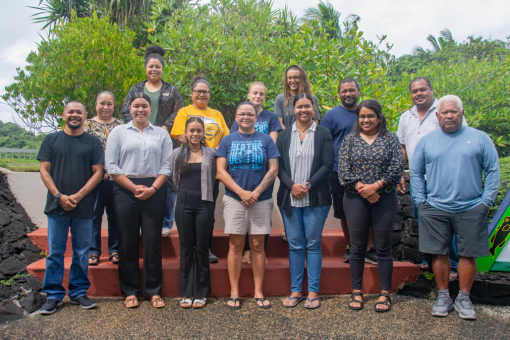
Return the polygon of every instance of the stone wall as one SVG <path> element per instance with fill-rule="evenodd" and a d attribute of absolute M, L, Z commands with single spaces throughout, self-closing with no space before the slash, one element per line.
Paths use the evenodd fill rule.
<path fill-rule="evenodd" d="M 393 231 L 392 247 L 393 249 L 393 257 L 395 261 L 405 261 L 415 263 L 421 263 L 424 255 L 420 253 L 418 247 L 418 225 L 414 217 L 411 197 L 409 193 L 409 172 L 405 172 L 404 177 L 406 180 L 406 186 L 405 195 L 398 194 L 399 200 L 398 211 Z"/>
<path fill-rule="evenodd" d="M 17 203 L 10 190 L 4 174 L 0 172 L 0 322 L 20 318 L 29 313 L 37 311 L 47 299 L 40 293 L 42 286 L 41 281 L 35 277 L 28 274 L 26 266 L 44 257 L 41 251 L 27 236 L 28 233 L 37 229 L 30 219 L 21 205 Z"/>

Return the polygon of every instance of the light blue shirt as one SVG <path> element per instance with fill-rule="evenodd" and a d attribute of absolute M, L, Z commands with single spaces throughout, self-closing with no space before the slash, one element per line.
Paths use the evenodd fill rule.
<path fill-rule="evenodd" d="M 499 187 L 500 175 L 498 155 L 493 143 L 487 134 L 473 128 L 463 126 L 455 133 L 446 133 L 439 129 L 428 134 L 420 139 L 416 147 L 412 161 L 411 174 L 411 184 L 414 200 L 417 205 L 426 202 L 435 207 L 446 212 L 455 213 L 463 212 L 471 209 L 482 203 L 488 208 L 493 204 Z M 482 180 L 485 175 L 485 182 L 482 186 Z"/>
<path fill-rule="evenodd" d="M 110 134 L 108 138 L 105 153 L 105 164 L 107 171 L 110 175 L 119 175 L 123 174 L 130 178 L 154 178 L 161 174 L 166 176 L 170 176 L 170 156 L 172 152 L 172 142 L 168 132 L 160 127 L 154 126 L 150 123 L 143 133 L 134 126 L 132 120 L 126 124 L 115 127 Z"/>

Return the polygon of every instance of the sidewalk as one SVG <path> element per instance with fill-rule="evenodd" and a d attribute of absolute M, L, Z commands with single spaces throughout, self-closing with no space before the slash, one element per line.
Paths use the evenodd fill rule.
<path fill-rule="evenodd" d="M 35 315 L 0 327 L 0 334 L 3 339 L 183 339 L 283 339 L 287 338 L 310 339 L 510 339 L 510 307 L 500 307 L 476 306 L 478 321 L 466 321 L 459 318 L 457 312 L 452 312 L 447 318 L 435 318 L 429 315 L 433 301 L 403 297 L 394 297 L 392 311 L 388 313 L 380 314 L 374 312 L 373 307 L 377 296 L 365 296 L 365 309 L 358 312 L 349 310 L 347 306 L 348 296 L 321 298 L 322 306 L 316 310 L 305 310 L 302 302 L 294 309 L 284 308 L 281 304 L 281 298 L 269 298 L 274 307 L 269 310 L 263 310 L 256 307 L 253 299 L 242 299 L 242 309 L 237 311 L 229 310 L 225 307 L 226 299 L 210 299 L 210 303 L 202 310 L 183 310 L 178 307 L 178 299 L 165 299 L 167 304 L 166 308 L 157 310 L 149 306 L 149 301 L 141 300 L 138 309 L 126 310 L 121 299 L 97 299 L 98 308 L 94 310 L 84 310 L 67 302 L 54 314 L 49 316 Z"/>

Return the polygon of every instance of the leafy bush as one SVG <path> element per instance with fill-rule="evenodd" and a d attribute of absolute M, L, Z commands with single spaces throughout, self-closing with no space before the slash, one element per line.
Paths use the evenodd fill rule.
<path fill-rule="evenodd" d="M 151 22 L 147 24 L 153 43 L 161 44 L 167 51 L 169 66 L 165 72 L 166 79 L 177 86 L 183 95 L 189 99 L 190 94 L 189 83 L 195 74 L 203 74 L 209 79 L 212 88 L 210 107 L 221 111 L 228 122 L 232 122 L 235 106 L 246 97 L 248 84 L 254 81 L 263 81 L 268 87 L 266 108 L 273 109 L 275 95 L 284 92 L 281 82 L 286 68 L 293 64 L 300 64 L 307 70 L 314 94 L 318 97 L 322 112 L 339 104 L 337 97 L 338 80 L 348 76 L 354 77 L 362 84 L 362 98 L 376 98 L 381 100 L 393 128 L 397 126 L 398 116 L 409 104 L 408 94 L 402 99 L 384 80 L 383 56 L 387 55 L 387 50 L 379 50 L 384 37 L 377 43 L 366 40 L 356 26 L 351 26 L 337 39 L 330 39 L 326 31 L 336 28 L 319 25 L 318 21 L 310 21 L 299 27 L 296 17 L 285 10 L 272 10 L 270 2 L 250 0 L 214 0 L 204 5 L 187 5 L 173 12 L 169 11 L 169 3 L 165 0 L 155 0 L 152 9 Z"/>
<path fill-rule="evenodd" d="M 463 103 L 466 119 L 470 126 L 488 133 L 495 144 L 501 157 L 510 156 L 510 96 L 508 90 L 510 82 L 510 55 L 501 60 L 479 60 L 475 58 L 465 62 L 461 62 L 453 57 L 446 63 L 434 62 L 422 68 L 415 74 L 403 73 L 396 85 L 401 95 L 409 94 L 408 85 L 413 78 L 419 75 L 430 79 L 434 90 L 434 95 L 438 98 L 448 94 L 454 94 L 460 97 Z"/>
<path fill-rule="evenodd" d="M 494 204 L 491 208 L 489 214 L 489 218 L 492 218 L 493 215 L 506 195 L 510 188 L 510 157 L 509 157 L 499 159 L 500 165 L 500 174 L 501 172 L 500 181 L 500 185 L 496 199 Z"/>
<path fill-rule="evenodd" d="M 44 125 L 56 129 L 59 124 L 63 126 L 61 115 L 65 103 L 70 100 L 80 100 L 85 104 L 89 116 L 95 115 L 95 100 L 98 93 L 105 90 L 111 91 L 117 100 L 116 114 L 120 113 L 120 105 L 130 87 L 144 78 L 144 70 L 140 66 L 139 51 L 133 48 L 132 43 L 135 34 L 128 30 L 122 31 L 115 25 L 111 25 L 108 18 L 99 19 L 94 15 L 90 18 L 73 18 L 68 24 L 57 26 L 52 32 L 52 38 L 41 43 L 37 52 L 31 52 L 27 59 L 28 65 L 25 71 L 18 69 L 18 74 L 15 78 L 16 82 L 6 88 L 6 94 L 2 97 L 33 130 L 40 130 Z"/>

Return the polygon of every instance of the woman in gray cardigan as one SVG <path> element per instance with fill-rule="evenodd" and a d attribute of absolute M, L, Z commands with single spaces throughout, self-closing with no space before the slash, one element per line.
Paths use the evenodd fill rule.
<path fill-rule="evenodd" d="M 175 219 L 179 235 L 180 249 L 179 293 L 183 298 L 180 302 L 180 308 L 204 308 L 207 296 L 211 292 L 209 258 L 208 250 L 213 227 L 214 215 L 213 190 L 216 172 L 216 150 L 205 146 L 204 142 L 205 130 L 203 119 L 193 116 L 186 121 L 185 130 L 186 143 L 181 147 L 174 150 L 170 158 L 171 174 L 171 180 L 177 194 L 175 210 Z"/>

